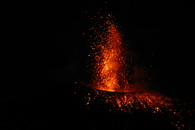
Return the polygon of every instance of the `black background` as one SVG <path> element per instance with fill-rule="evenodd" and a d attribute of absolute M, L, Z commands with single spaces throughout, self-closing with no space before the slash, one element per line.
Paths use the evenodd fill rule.
<path fill-rule="evenodd" d="M 89 27 L 93 24 L 89 21 L 88 15 L 95 15 L 99 8 L 105 9 L 113 13 L 117 22 L 120 26 L 126 40 L 133 45 L 134 49 L 138 56 L 139 64 L 146 67 L 153 66 L 150 70 L 152 74 L 153 84 L 157 85 L 153 88 L 160 92 L 169 96 L 174 97 L 190 102 L 194 101 L 194 55 L 194 19 L 193 10 L 194 6 L 190 3 L 184 3 L 145 1 L 127 1 L 109 2 L 107 3 L 98 1 L 81 1 L 83 2 L 71 1 L 73 2 L 55 3 L 20 3 L 15 4 L 11 3 L 6 4 L 1 10 L 1 28 L 2 36 L 1 41 L 2 57 L 1 62 L 3 75 L 2 90 L 3 88 L 1 102 L 5 104 L 2 111 L 3 127 L 9 126 L 15 129 L 65 129 L 71 127 L 70 129 L 77 129 L 81 128 L 90 129 L 124 129 L 122 117 L 106 113 L 96 112 L 90 112 L 86 110 L 80 97 L 74 95 L 75 87 L 74 82 L 79 81 L 89 81 L 90 77 L 87 71 L 89 48 L 89 43 L 87 43 L 87 36 L 82 34 L 88 31 Z M 146 125 L 149 129 L 151 126 L 143 122 L 136 121 L 131 129 L 143 129 L 140 124 Z M 160 126 L 157 122 L 154 129 Z"/>

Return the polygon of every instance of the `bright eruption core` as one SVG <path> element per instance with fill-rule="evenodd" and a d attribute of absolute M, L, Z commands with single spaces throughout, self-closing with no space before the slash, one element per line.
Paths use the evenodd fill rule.
<path fill-rule="evenodd" d="M 94 56 L 95 60 L 93 65 L 94 67 L 94 74 L 93 87 L 97 89 L 112 92 L 120 92 L 129 91 L 129 90 L 132 86 L 128 83 L 127 74 L 125 70 L 126 68 L 125 69 L 126 63 L 125 65 L 124 49 L 122 45 L 122 39 L 121 35 L 118 30 L 118 26 L 114 23 L 113 18 L 111 14 L 109 14 L 104 18 L 106 18 L 104 23 L 99 26 L 97 25 L 93 28 L 92 28 L 94 32 L 94 36 L 95 36 L 93 40 L 95 42 L 91 48 L 97 50 Z"/>

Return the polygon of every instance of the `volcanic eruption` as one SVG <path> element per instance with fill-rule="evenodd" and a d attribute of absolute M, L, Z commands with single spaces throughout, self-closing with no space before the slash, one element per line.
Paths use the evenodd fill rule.
<path fill-rule="evenodd" d="M 185 126 L 181 119 L 183 119 L 181 112 L 174 106 L 177 102 L 173 99 L 156 92 L 150 90 L 144 89 L 140 89 L 145 85 L 139 82 L 135 82 L 131 74 L 136 72 L 126 71 L 134 66 L 126 64 L 125 48 L 123 45 L 122 36 L 112 14 L 107 14 L 106 16 L 102 16 L 96 17 L 96 21 L 94 26 L 90 30 L 92 33 L 89 40 L 91 44 L 91 54 L 88 55 L 92 61 L 91 66 L 91 70 L 93 74 L 91 83 L 86 85 L 93 89 L 87 92 L 86 97 L 87 101 L 86 105 L 90 105 L 92 101 L 103 102 L 109 111 L 122 111 L 127 113 L 131 113 L 137 111 L 149 112 L 153 114 L 162 113 L 168 117 L 170 117 L 171 123 L 175 125 L 179 129 L 184 128 Z"/>

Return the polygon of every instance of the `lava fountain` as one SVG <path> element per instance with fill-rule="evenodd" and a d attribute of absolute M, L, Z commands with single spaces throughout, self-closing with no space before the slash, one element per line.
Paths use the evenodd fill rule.
<path fill-rule="evenodd" d="M 124 52 L 124 49 L 122 45 L 122 39 L 121 35 L 118 30 L 118 27 L 114 22 L 113 18 L 111 14 L 107 14 L 109 15 L 105 17 L 105 22 L 101 26 L 97 26 L 92 29 L 95 33 L 95 38 L 92 40 L 96 41 L 94 45 L 93 43 L 92 49 L 94 49 L 98 51 L 93 55 L 95 59 L 94 64 L 93 63 L 94 68 L 93 87 L 94 88 L 101 90 L 112 92 L 122 92 L 133 91 L 129 89 L 131 88 L 132 90 L 132 85 L 130 85 L 127 79 L 127 75 L 125 69 L 126 63 L 125 65 L 125 60 L 123 52 Z"/>

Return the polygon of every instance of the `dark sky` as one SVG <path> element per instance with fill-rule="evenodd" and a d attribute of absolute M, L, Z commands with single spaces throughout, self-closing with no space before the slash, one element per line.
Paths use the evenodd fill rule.
<path fill-rule="evenodd" d="M 4 44 L 5 58 L 9 62 L 5 62 L 14 75 L 10 76 L 18 82 L 16 83 L 23 84 L 30 82 L 39 82 L 43 83 L 52 81 L 57 82 L 69 83 L 80 80 L 85 80 L 86 72 L 87 56 L 89 52 L 89 43 L 87 43 L 87 36 L 83 36 L 83 33 L 88 33 L 88 29 L 93 23 L 86 17 L 89 15 L 95 15 L 100 8 L 102 8 L 103 12 L 112 12 L 116 18 L 116 22 L 121 26 L 121 30 L 127 42 L 131 42 L 133 49 L 137 54 L 142 65 L 147 67 L 153 64 L 152 72 L 157 72 L 157 77 L 152 77 L 157 79 L 163 87 L 158 87 L 173 93 L 177 93 L 187 95 L 193 85 L 194 55 L 193 47 L 194 21 L 192 6 L 191 4 L 179 3 L 153 2 L 154 1 L 142 2 L 127 1 L 117 2 L 108 2 L 106 5 L 105 2 L 86 2 L 77 3 L 73 2 L 65 3 L 26 4 L 13 5 L 8 5 L 2 10 L 3 32 L 5 36 Z M 86 10 L 88 14 L 85 13 Z"/>
<path fill-rule="evenodd" d="M 126 41 L 133 45 L 133 49 L 139 57 L 139 64 L 146 67 L 153 65 L 153 69 L 150 69 L 150 73 L 158 73 L 153 75 L 154 83 L 159 91 L 168 95 L 188 100 L 194 101 L 194 95 L 193 91 L 194 87 L 194 64 L 194 23 L 195 21 L 193 13 L 194 6 L 190 3 L 181 3 L 157 2 L 150 0 L 146 2 L 142 1 L 125 1 L 111 2 L 106 3 L 98 1 L 88 1 L 76 2 L 76 1 L 60 3 L 25 3 L 15 4 L 11 3 L 7 4 L 1 9 L 2 35 L 1 47 L 3 54 L 2 69 L 6 78 L 6 84 L 3 85 L 6 90 L 1 101 L 8 104 L 7 108 L 11 111 L 13 107 L 9 102 L 26 104 L 25 102 L 43 102 L 49 100 L 49 102 L 62 101 L 64 98 L 71 103 L 73 101 L 66 97 L 71 95 L 74 81 L 88 81 L 90 78 L 87 71 L 87 56 L 89 52 L 89 43 L 87 43 L 87 37 L 83 36 L 83 33 L 88 32 L 89 28 L 92 24 L 87 16 L 89 14 L 94 15 L 99 8 L 112 12 L 116 18 L 116 22 L 120 25 Z M 24 105 L 19 106 L 15 105 L 14 109 L 19 109 L 23 109 Z M 18 127 L 21 126 L 14 124 Z M 86 14 L 85 11 L 89 12 Z"/>

